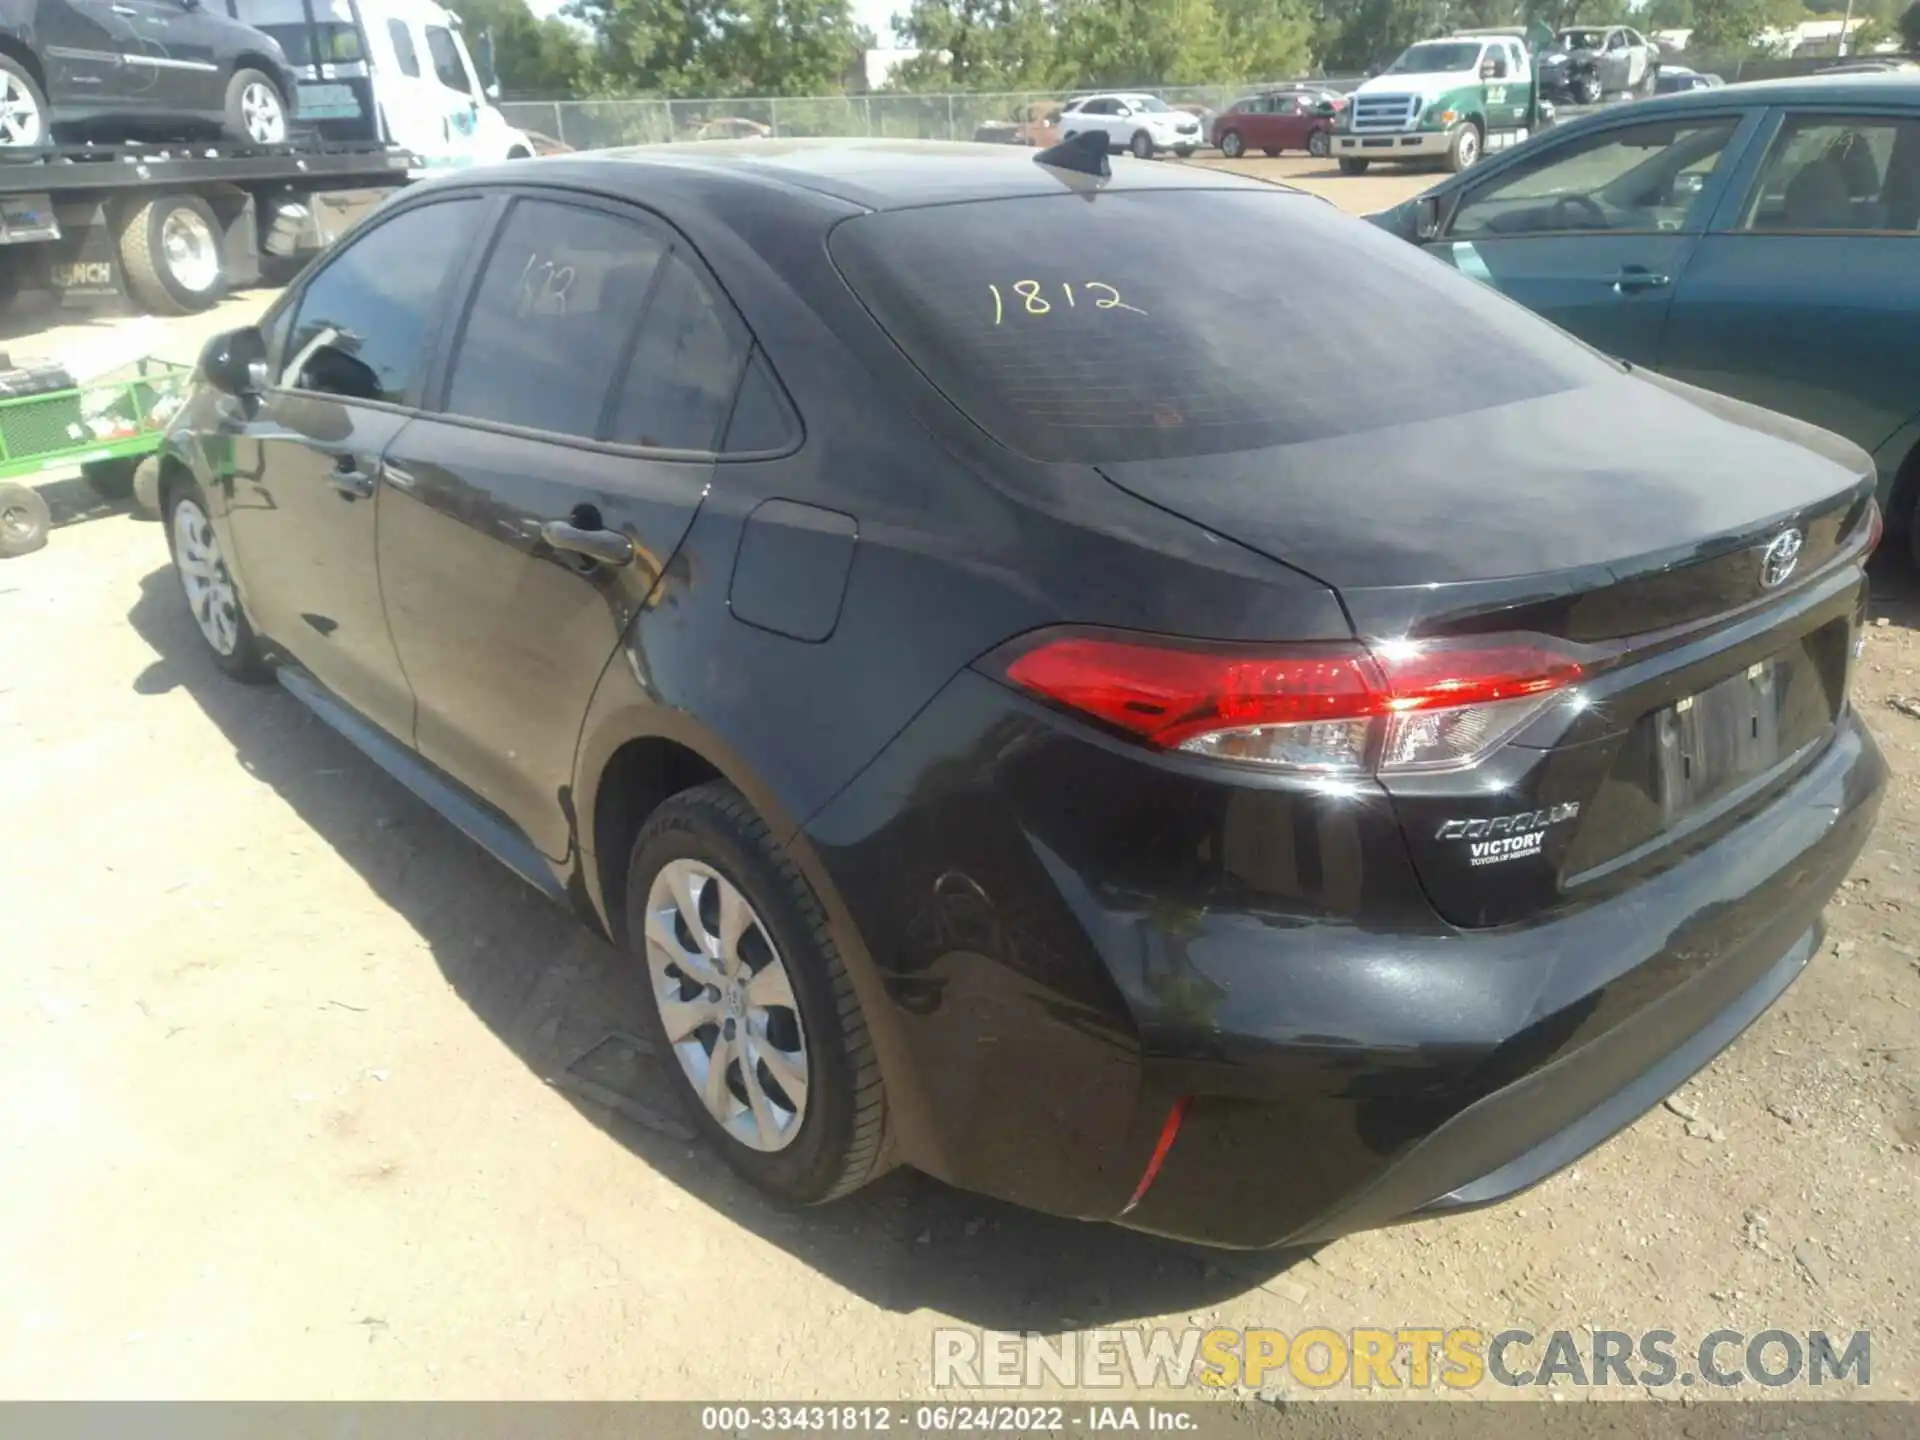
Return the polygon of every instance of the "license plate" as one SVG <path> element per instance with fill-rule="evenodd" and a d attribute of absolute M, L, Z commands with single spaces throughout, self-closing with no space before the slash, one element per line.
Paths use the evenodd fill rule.
<path fill-rule="evenodd" d="M 303 84 L 299 85 L 298 112 L 302 119 L 351 118 L 361 115 L 361 105 L 353 87 L 341 84 Z"/>
<path fill-rule="evenodd" d="M 25 194 L 0 198 L 0 243 L 31 243 L 61 238 L 61 231 L 49 198 L 42 194 Z"/>
<path fill-rule="evenodd" d="M 1714 800 L 1743 781 L 1768 770 L 1785 756 L 1789 736 L 1784 701 L 1791 679 L 1791 667 L 1786 657 L 1777 656 L 1761 661 L 1698 694 L 1681 699 L 1655 717 L 1663 804 L 1670 819 Z"/>

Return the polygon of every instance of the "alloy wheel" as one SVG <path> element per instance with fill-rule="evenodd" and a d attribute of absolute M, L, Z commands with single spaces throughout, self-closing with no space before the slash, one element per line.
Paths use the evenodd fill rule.
<path fill-rule="evenodd" d="M 169 271 L 176 282 L 186 290 L 197 293 L 208 291 L 218 282 L 221 269 L 219 246 L 211 228 L 200 214 L 182 205 L 169 211 L 162 222 L 160 240 Z"/>
<path fill-rule="evenodd" d="M 688 1081 L 715 1122 L 740 1144 L 761 1152 L 781 1151 L 795 1138 L 805 1117 L 810 1076 L 808 1052 L 791 978 L 759 915 L 734 883 L 703 862 L 683 858 L 663 865 L 649 887 L 645 937 L 650 986 L 668 1041 Z"/>
<path fill-rule="evenodd" d="M 209 519 L 195 501 L 187 498 L 176 505 L 173 523 L 175 563 L 192 613 L 205 639 L 221 657 L 232 657 L 239 642 L 239 616 L 237 596 Z"/>
<path fill-rule="evenodd" d="M 0 146 L 17 147 L 38 145 L 44 141 L 44 121 L 39 104 L 20 78 L 10 73 L 0 72 Z"/>
<path fill-rule="evenodd" d="M 287 131 L 284 108 L 278 95 L 269 84 L 257 81 L 248 84 L 242 92 L 240 104 L 241 117 L 248 136 L 257 143 L 266 144 L 278 143 L 285 140 Z"/>

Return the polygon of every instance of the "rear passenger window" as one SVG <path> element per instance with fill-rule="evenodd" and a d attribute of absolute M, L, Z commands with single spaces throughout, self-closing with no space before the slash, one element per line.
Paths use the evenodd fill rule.
<path fill-rule="evenodd" d="M 728 305 L 714 294 L 694 270 L 675 255 L 665 261 L 619 395 L 610 437 L 617 442 L 659 448 L 703 451 L 714 449 L 731 410 L 746 357 L 746 335 Z"/>
<path fill-rule="evenodd" d="M 663 238 L 638 223 L 595 210 L 541 201 L 522 201 L 514 206 L 491 252 L 453 356 L 445 408 L 451 414 L 587 439 L 604 438 L 603 419 L 613 376 L 620 374 L 667 246 Z"/>
<path fill-rule="evenodd" d="M 389 36 L 401 73 L 406 76 L 418 78 L 422 72 L 411 32 L 405 22 L 397 19 L 391 19 L 388 23 Z"/>
<path fill-rule="evenodd" d="M 788 448 L 798 436 L 778 384 L 761 353 L 756 348 L 742 380 L 722 447 L 727 453 L 742 454 L 776 451 Z"/>
<path fill-rule="evenodd" d="M 283 385 L 349 398 L 411 406 L 420 404 L 428 326 L 441 311 L 443 294 L 467 246 L 482 209 L 480 201 L 469 198 L 438 202 L 402 212 L 349 241 L 304 289 L 287 348 Z"/>

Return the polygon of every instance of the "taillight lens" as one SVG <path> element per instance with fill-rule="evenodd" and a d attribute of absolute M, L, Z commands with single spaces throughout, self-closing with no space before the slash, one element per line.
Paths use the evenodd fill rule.
<path fill-rule="evenodd" d="M 1877 500 L 1869 500 L 1869 530 L 1866 551 L 1868 557 L 1875 553 L 1884 535 L 1884 516 Z"/>
<path fill-rule="evenodd" d="M 1153 746 L 1265 768 L 1331 776 L 1461 769 L 1477 764 L 1586 672 L 1582 654 L 1544 636 L 1516 635 L 1456 641 L 1252 648 L 1077 631 L 1052 631 L 1030 636 L 997 654 L 991 668 L 1021 690 Z"/>

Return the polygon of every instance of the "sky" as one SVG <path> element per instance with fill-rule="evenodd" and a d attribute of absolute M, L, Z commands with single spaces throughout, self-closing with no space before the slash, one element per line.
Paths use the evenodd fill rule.
<path fill-rule="evenodd" d="M 895 44 L 891 27 L 891 18 L 898 5 L 898 0 L 853 0 L 853 8 L 856 20 L 870 28 L 883 48 Z M 568 0 L 529 0 L 530 7 L 537 16 L 545 17 L 557 13 Z"/>

